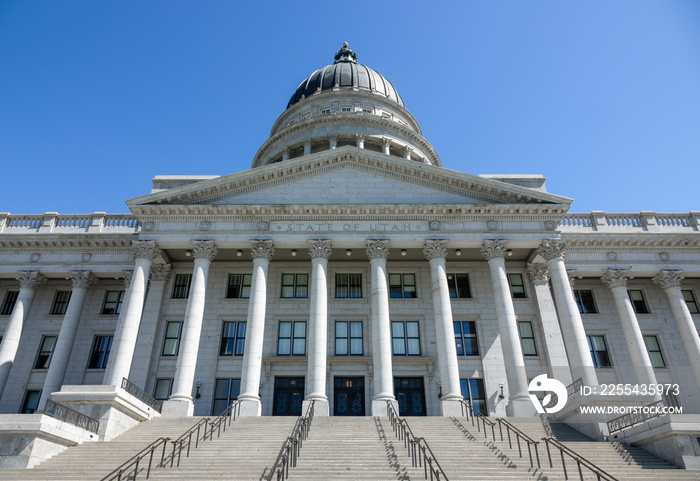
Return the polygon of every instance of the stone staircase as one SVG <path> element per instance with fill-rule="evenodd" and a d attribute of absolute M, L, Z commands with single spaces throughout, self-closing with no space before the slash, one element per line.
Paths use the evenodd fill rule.
<path fill-rule="evenodd" d="M 387 481 L 424 479 L 424 472 L 422 468 L 413 468 L 404 444 L 394 436 L 388 417 L 315 417 L 312 422 L 309 437 L 304 443 L 295 467 L 290 470 L 289 479 L 298 481 L 319 480 L 346 480 Z"/>
<path fill-rule="evenodd" d="M 0 480 L 29 480 L 36 481 L 43 480 L 60 481 L 99 480 L 160 437 L 170 437 L 174 440 L 203 418 L 195 417 L 188 418 L 173 418 L 167 419 L 157 418 L 147 422 L 142 422 L 109 442 L 88 442 L 69 448 L 63 452 L 31 469 L 0 469 Z"/>

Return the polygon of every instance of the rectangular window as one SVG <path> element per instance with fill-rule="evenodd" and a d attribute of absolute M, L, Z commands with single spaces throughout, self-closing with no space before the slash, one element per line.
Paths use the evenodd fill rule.
<path fill-rule="evenodd" d="M 249 298 L 250 294 L 252 279 L 252 274 L 229 274 L 228 285 L 226 297 L 229 298 Z"/>
<path fill-rule="evenodd" d="M 188 298 L 192 276 L 191 274 L 177 274 L 175 277 L 173 290 L 172 294 L 172 298 L 177 299 L 183 299 Z"/>
<path fill-rule="evenodd" d="M 125 291 L 107 291 L 103 305 L 102 314 L 119 314 L 124 299 Z"/>
<path fill-rule="evenodd" d="M 106 368 L 112 343 L 113 336 L 95 336 L 92 348 L 88 366 L 89 369 L 102 369 Z"/>
<path fill-rule="evenodd" d="M 597 313 L 597 311 L 593 295 L 591 290 L 574 290 L 574 295 L 580 314 L 590 314 Z"/>
<path fill-rule="evenodd" d="M 419 326 L 417 321 L 392 321 L 392 350 L 394 356 L 420 356 Z"/>
<path fill-rule="evenodd" d="M 456 343 L 457 355 L 478 356 L 479 354 L 475 321 L 454 321 L 453 323 Z"/>
<path fill-rule="evenodd" d="M 646 314 L 650 312 L 648 308 L 642 292 L 641 290 L 628 290 L 628 294 L 633 306 L 635 313 L 640 314 Z"/>
<path fill-rule="evenodd" d="M 537 356 L 537 353 L 532 324 L 530 321 L 518 321 L 518 328 L 521 341 L 522 350 L 524 356 Z"/>
<path fill-rule="evenodd" d="M 362 274 L 336 274 L 336 285 L 335 298 L 362 298 Z"/>
<path fill-rule="evenodd" d="M 666 367 L 665 363 L 658 340 L 657 336 L 653 335 L 644 335 L 644 339 L 650 358 L 653 367 L 658 368 Z"/>
<path fill-rule="evenodd" d="M 363 329 L 361 321 L 336 321 L 335 326 L 335 339 L 336 337 L 335 352 L 336 356 L 354 355 L 363 356 Z"/>
<path fill-rule="evenodd" d="M 64 315 L 71 295 L 71 291 L 57 291 L 50 311 L 50 315 Z"/>
<path fill-rule="evenodd" d="M 232 403 L 237 399 L 240 392 L 240 379 L 216 379 L 214 398 L 212 410 L 212 415 L 221 415 L 228 407 Z"/>
<path fill-rule="evenodd" d="M 488 416 L 487 405 L 483 379 L 474 378 L 476 379 L 460 379 L 460 383 L 461 393 L 464 399 L 471 403 L 472 407 L 481 415 Z"/>
<path fill-rule="evenodd" d="M 342 106 L 341 108 L 341 112 L 352 112 L 352 107 L 348 106 Z"/>
<path fill-rule="evenodd" d="M 27 390 L 25 394 L 24 398 L 20 412 L 22 414 L 30 414 L 36 411 L 41 394 L 41 390 Z"/>
<path fill-rule="evenodd" d="M 48 369 L 57 338 L 56 336 L 43 336 L 42 339 L 37 356 L 34 367 L 36 369 Z"/>
<path fill-rule="evenodd" d="M 600 335 L 587 335 L 588 344 L 593 361 L 594 367 L 611 367 L 611 363 L 606 344 L 604 336 Z"/>
<path fill-rule="evenodd" d="M 154 393 L 154 399 L 162 402 L 168 400 L 171 394 L 172 388 L 173 378 L 158 378 L 156 382 Z"/>
<path fill-rule="evenodd" d="M 682 290 L 682 294 L 690 313 L 692 314 L 696 314 L 700 313 L 699 308 L 698 310 L 698 305 L 692 291 L 690 290 Z"/>
<path fill-rule="evenodd" d="M 367 108 L 363 107 L 362 110 L 362 112 L 368 114 L 372 114 L 373 110 L 371 108 Z"/>
<path fill-rule="evenodd" d="M 451 298 L 471 298 L 470 286 L 469 282 L 469 278 L 468 274 L 448 274 L 447 277 L 449 292 Z"/>
<path fill-rule="evenodd" d="M 321 115 L 330 114 L 331 110 L 330 108 L 322 108 L 321 111 Z"/>
<path fill-rule="evenodd" d="M 283 355 L 302 356 L 306 355 L 305 346 L 306 348 L 306 321 L 281 321 L 279 325 L 278 351 L 278 355 Z"/>
<path fill-rule="evenodd" d="M 390 298 L 417 298 L 416 289 L 416 281 L 415 274 L 389 274 L 390 294 Z"/>
<path fill-rule="evenodd" d="M 511 292 L 513 298 L 526 298 L 523 278 L 521 274 L 517 273 L 509 273 L 508 276 Z"/>
<path fill-rule="evenodd" d="M 223 321 L 222 335 L 220 347 L 220 356 L 242 356 L 244 353 L 244 347 L 247 323 L 244 321 Z"/>
<path fill-rule="evenodd" d="M 162 353 L 163 356 L 176 356 L 178 355 L 181 333 L 183 322 L 181 321 L 169 321 L 166 326 L 166 330 Z"/>
<path fill-rule="evenodd" d="M 7 291 L 2 307 L 0 311 L 0 315 L 10 315 L 14 308 L 19 292 L 20 291 Z"/>
<path fill-rule="evenodd" d="M 308 298 L 308 274 L 282 274 L 282 283 L 281 298 Z"/>

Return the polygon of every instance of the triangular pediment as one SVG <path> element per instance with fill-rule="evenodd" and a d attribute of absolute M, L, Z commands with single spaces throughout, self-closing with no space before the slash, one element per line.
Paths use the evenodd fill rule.
<path fill-rule="evenodd" d="M 126 203 L 135 212 L 148 206 L 200 206 L 291 205 L 385 205 L 438 204 L 483 206 L 497 204 L 559 205 L 568 209 L 571 199 L 528 188 L 384 155 L 347 146 L 337 149 L 242 172 L 199 182 L 133 199 Z"/>

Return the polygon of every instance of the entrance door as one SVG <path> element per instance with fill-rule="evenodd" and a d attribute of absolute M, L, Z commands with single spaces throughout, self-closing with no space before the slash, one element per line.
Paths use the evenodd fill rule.
<path fill-rule="evenodd" d="M 394 378 L 394 389 L 399 408 L 399 416 L 426 416 L 425 393 L 424 389 L 423 378 Z"/>
<path fill-rule="evenodd" d="M 364 388 L 364 377 L 335 377 L 334 384 L 334 416 L 365 416 Z"/>
<path fill-rule="evenodd" d="M 275 377 L 275 383 L 273 413 L 274 416 L 300 416 L 302 413 L 302 404 L 304 396 L 304 377 Z"/>

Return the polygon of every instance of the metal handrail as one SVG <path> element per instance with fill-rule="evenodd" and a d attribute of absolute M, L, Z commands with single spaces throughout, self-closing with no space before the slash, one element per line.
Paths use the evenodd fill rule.
<path fill-rule="evenodd" d="M 505 424 L 510 449 L 513 449 L 511 437 L 511 430 L 515 433 L 520 459 L 523 457 L 520 441 L 522 438 L 527 444 L 529 457 L 531 468 L 534 468 L 534 465 L 532 453 L 532 447 L 534 447 L 535 456 L 537 463 L 537 468 L 541 468 L 540 460 L 538 450 L 538 446 L 539 442 L 534 440 L 522 431 L 503 418 L 498 418 L 499 428 L 501 440 L 503 442 L 503 427 Z"/>
<path fill-rule="evenodd" d="M 461 407 L 462 417 L 471 417 L 472 426 L 476 425 L 478 432 L 481 432 L 483 427 L 484 437 L 487 438 L 487 425 L 491 427 L 492 438 L 495 442 L 495 422 L 491 421 L 487 416 L 483 414 L 468 401 L 463 399 L 461 401 Z M 481 421 L 481 426 L 478 422 Z"/>
<path fill-rule="evenodd" d="M 654 409 L 653 413 L 646 412 L 646 413 L 641 410 L 637 413 L 628 413 L 613 419 L 607 422 L 608 430 L 610 434 L 620 431 L 632 426 L 656 417 L 663 415 L 663 409 Z M 666 405 L 663 400 L 659 400 L 648 405 L 650 407 L 662 408 Z"/>
<path fill-rule="evenodd" d="M 222 426 L 225 433 L 227 423 L 229 426 L 240 412 L 240 401 L 234 401 L 224 412 L 212 421 L 208 417 L 201 420 L 177 439 L 172 441 L 172 453 L 166 457 L 167 446 L 171 439 L 162 437 L 155 441 L 100 480 L 103 481 L 121 481 L 123 476 L 130 481 L 136 481 L 139 473 L 139 464 L 143 458 L 149 455 L 149 462 L 145 479 L 149 479 L 151 471 L 154 452 L 162 445 L 161 460 L 156 466 L 162 468 L 174 466 L 174 462 L 177 454 L 177 467 L 179 467 L 185 440 L 187 444 L 186 457 L 188 457 L 191 449 L 192 435 L 195 434 L 195 450 L 199 445 L 199 441 L 205 441 L 208 436 L 211 441 L 215 428 L 218 433 L 217 437 L 220 436 Z"/>
<path fill-rule="evenodd" d="M 579 378 L 567 386 L 566 385 L 567 397 L 569 398 L 581 392 L 581 389 L 583 385 L 583 381 L 582 378 Z"/>
<path fill-rule="evenodd" d="M 412 462 L 412 467 L 424 467 L 424 474 L 426 481 L 430 475 L 430 480 L 442 480 L 449 481 L 445 473 L 424 437 L 416 437 L 405 419 L 401 419 L 394 406 L 391 401 L 387 400 L 387 413 L 389 417 L 392 428 L 399 441 L 404 441 L 404 446 L 407 450 Z"/>
<path fill-rule="evenodd" d="M 47 400 L 43 413 L 44 414 L 59 420 L 76 426 L 97 434 L 99 430 L 99 421 L 95 419 L 61 404 L 56 403 L 51 400 Z"/>
<path fill-rule="evenodd" d="M 121 388 L 127 391 L 127 392 L 151 407 L 156 411 L 160 413 L 162 409 L 162 404 L 146 392 L 125 377 L 121 381 Z"/>
<path fill-rule="evenodd" d="M 576 461 L 580 479 L 582 481 L 584 480 L 582 469 L 582 465 L 595 474 L 598 481 L 604 480 L 607 481 L 618 481 L 617 479 L 563 444 L 552 437 L 543 437 L 542 439 L 546 444 L 550 467 L 553 468 L 552 458 L 549 445 L 551 444 L 555 447 L 559 449 L 560 452 L 565 479 L 569 479 L 564 456 L 565 453 Z"/>
<path fill-rule="evenodd" d="M 303 443 L 308 437 L 314 413 L 315 400 L 311 400 L 305 414 L 297 419 L 291 433 L 284 442 L 276 459 L 266 479 L 270 481 L 276 473 L 276 480 L 288 479 L 290 467 L 296 467 L 299 454 Z"/>
<path fill-rule="evenodd" d="M 131 458 L 104 477 L 101 481 L 110 481 L 114 480 L 121 481 L 123 476 L 126 475 L 126 479 L 133 474 L 133 478 L 129 478 L 136 481 L 139 470 L 140 461 L 148 454 L 149 456 L 149 461 L 145 479 L 149 478 L 152 465 L 154 451 L 162 445 L 161 459 L 158 465 L 162 466 L 164 460 L 167 444 L 170 439 L 162 436 Z M 133 471 L 130 469 L 133 465 Z"/>

